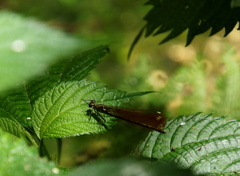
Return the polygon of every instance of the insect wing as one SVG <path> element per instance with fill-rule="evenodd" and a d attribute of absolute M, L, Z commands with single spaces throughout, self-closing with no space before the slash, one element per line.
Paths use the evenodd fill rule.
<path fill-rule="evenodd" d="M 166 116 L 163 114 L 157 111 L 148 110 L 136 109 L 127 108 L 123 107 L 124 108 L 114 107 L 107 107 L 106 112 L 110 115 L 129 121 L 146 126 L 153 129 L 160 131 L 162 131 L 162 128 L 165 127 L 166 123 Z"/>

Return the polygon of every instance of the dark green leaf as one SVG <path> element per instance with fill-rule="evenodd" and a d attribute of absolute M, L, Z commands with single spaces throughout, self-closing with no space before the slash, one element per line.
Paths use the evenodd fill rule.
<path fill-rule="evenodd" d="M 113 117 L 103 114 L 101 115 L 105 118 L 103 119 L 97 114 L 90 109 L 88 105 L 82 100 L 96 100 L 96 103 L 117 106 L 124 102 L 128 102 L 132 98 L 146 94 L 152 92 L 144 92 L 129 94 L 125 92 L 120 91 L 116 90 L 108 90 L 104 87 L 97 87 L 96 82 L 88 83 L 84 80 L 82 81 L 75 81 L 62 83 L 56 86 L 52 89 L 48 91 L 40 98 L 35 103 L 32 116 L 33 124 L 34 129 L 39 138 L 45 138 L 62 137 L 73 136 L 92 133 L 100 133 L 104 132 L 114 124 Z"/>
<path fill-rule="evenodd" d="M 31 124 L 31 120 L 30 120 L 32 108 L 28 98 L 28 93 L 25 88 L 26 87 L 22 86 L 19 85 L 16 89 L 12 90 L 10 90 L 7 92 L 2 93 L 0 97 L 0 117 L 3 118 L 8 118 L 13 120 L 24 126 L 30 126 Z M 0 123 L 0 127 L 4 125 Z"/>
<path fill-rule="evenodd" d="M 149 133 L 148 137 L 139 146 L 136 155 L 147 158 L 156 159 L 163 162 L 175 162 L 180 166 L 184 168 L 190 168 L 197 174 L 218 174 L 222 173 L 226 174 L 233 173 L 235 171 L 239 172 L 240 151 L 239 147 L 240 139 L 240 121 L 234 120 L 226 122 L 224 117 L 218 117 L 214 118 L 210 115 L 200 116 L 198 113 L 188 117 L 180 116 L 171 121 L 170 121 L 165 129 L 167 134 L 162 134 L 156 131 Z"/>
<path fill-rule="evenodd" d="M 84 52 L 76 56 L 75 56 L 71 59 L 65 59 L 58 62 L 50 67 L 44 75 L 30 82 L 26 85 L 28 91 L 28 95 L 31 102 L 33 102 L 39 97 L 43 95 L 46 91 L 51 89 L 56 85 L 62 82 L 71 81 L 77 81 L 81 80 L 88 75 L 91 70 L 95 68 L 95 67 L 100 61 L 100 60 L 109 50 L 108 46 L 100 46 Z"/>
<path fill-rule="evenodd" d="M 149 5 L 153 5 L 153 7 L 145 17 L 144 19 L 147 23 L 141 31 L 137 36 L 133 43 L 130 52 L 139 39 L 144 30 L 146 31 L 145 38 L 151 35 L 155 35 L 170 31 L 170 34 L 164 39 L 159 43 L 163 43 L 168 41 L 171 39 L 176 37 L 184 31 L 188 29 L 187 41 L 186 44 L 189 45 L 195 36 L 199 34 L 203 33 L 210 29 L 212 29 L 210 36 L 218 32 L 224 28 L 226 29 L 225 36 L 229 34 L 229 33 L 240 19 L 240 15 L 239 4 L 237 0 L 230 1 L 226 0 L 214 1 L 201 0 L 203 1 L 181 0 L 174 0 L 170 1 L 166 0 L 158 1 L 160 0 L 150 0 L 145 4 Z"/>
<path fill-rule="evenodd" d="M 1 129 L 10 133 L 18 137 L 22 136 L 20 135 L 28 136 L 31 141 L 33 142 L 33 140 L 29 134 L 24 127 L 32 125 L 31 124 L 31 107 L 26 93 L 24 89 L 19 86 L 18 87 L 19 93 L 16 93 L 16 91 L 10 91 L 12 92 L 8 94 L 6 93 L 1 95 L 0 102 L 0 125 Z"/>
<path fill-rule="evenodd" d="M 128 58 L 130 58 L 131 53 L 134 47 L 137 43 L 142 35 L 143 31 L 144 33 L 144 28 L 146 27 L 143 27 L 135 38 L 132 44 L 131 45 L 128 55 Z"/>

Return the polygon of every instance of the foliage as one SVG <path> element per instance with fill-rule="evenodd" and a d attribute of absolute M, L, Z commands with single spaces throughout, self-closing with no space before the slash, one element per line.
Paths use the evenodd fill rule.
<path fill-rule="evenodd" d="M 109 51 L 108 46 L 101 46 L 88 50 L 69 59 L 69 54 L 73 55 L 78 47 L 84 48 L 82 42 L 57 30 L 51 29 L 32 19 L 24 18 L 9 12 L 1 12 L 2 17 L 0 22 L 3 26 L 0 30 L 3 57 L 1 67 L 3 71 L 1 79 L 1 89 L 5 91 L 0 94 L 0 125 L 1 129 L 18 137 L 26 137 L 28 144 L 34 144 L 39 150 L 40 155 L 47 155 L 49 159 L 60 158 L 61 150 L 61 138 L 91 134 L 101 134 L 107 132 L 115 123 L 115 117 L 104 114 L 100 116 L 82 100 L 95 100 L 99 104 L 118 106 L 136 97 L 151 93 L 153 91 L 138 92 L 129 94 L 119 90 L 111 90 L 104 86 L 98 86 L 96 82 L 87 81 L 86 77 Z M 238 142 L 239 120 L 234 120 L 226 122 L 223 116 L 214 118 L 209 114 L 204 116 L 194 112 L 214 110 L 221 114 L 231 115 L 237 117 L 239 104 L 235 103 L 239 98 L 239 85 L 234 83 L 239 77 L 239 68 L 238 61 L 234 58 L 232 50 L 227 50 L 221 60 L 224 65 L 224 72 L 218 77 L 215 92 L 209 92 L 212 96 L 210 101 L 204 66 L 201 62 L 196 62 L 189 66 L 180 68 L 173 76 L 162 92 L 164 98 L 153 97 L 159 106 L 167 104 L 168 114 L 172 117 L 187 113 L 196 113 L 190 116 L 180 116 L 168 122 L 166 128 L 167 134 L 162 134 L 155 131 L 149 133 L 145 141 L 140 143 L 134 155 L 148 162 L 135 159 L 111 160 L 102 160 L 85 165 L 78 170 L 70 171 L 69 175 L 92 175 L 96 174 L 107 175 L 115 175 L 119 174 L 126 175 L 137 175 L 141 174 L 156 175 L 163 173 L 171 175 L 191 174 L 190 169 L 197 174 L 233 174 L 239 171 L 238 163 L 239 157 Z M 203 32 L 212 27 L 211 36 L 225 26 L 227 35 L 232 29 L 238 16 L 231 17 L 238 7 L 238 1 L 231 2 L 221 1 L 215 6 L 204 1 L 193 4 L 189 1 L 187 5 L 183 2 L 149 1 L 154 7 L 145 18 L 148 23 L 141 31 L 133 44 L 134 47 L 142 32 L 146 31 L 147 36 L 163 32 L 172 29 L 168 37 L 161 42 L 167 41 L 189 28 L 187 45 L 193 40 L 194 36 Z M 3 160 L 0 171 L 5 175 L 33 175 L 44 174 L 53 175 L 59 172 L 59 168 L 55 167 L 53 163 L 36 157 L 38 152 L 32 147 L 28 147 L 22 139 L 13 141 L 4 135 L 0 134 L 2 141 L 2 152 Z M 150 67 L 143 61 L 141 67 L 134 70 L 135 75 L 140 84 L 145 84 L 144 88 L 148 88 L 145 75 Z M 46 138 L 58 138 L 58 156 L 51 157 L 48 153 L 48 146 L 44 143 Z M 172 112 L 170 108 L 170 102 L 180 97 L 180 106 L 176 106 Z M 123 137 L 127 132 L 132 130 L 125 127 L 117 133 Z M 164 17 L 168 13 L 172 20 L 156 18 L 157 14 Z M 220 11 L 231 12 L 227 15 L 215 16 Z M 135 84 L 130 89 L 141 91 L 141 87 Z M 133 143 L 134 138 L 130 141 L 125 141 L 121 143 Z M 183 24 L 179 23 L 179 18 L 185 20 Z M 117 145 L 115 151 L 119 150 L 121 144 Z M 223 8 L 226 4 L 232 7 Z M 204 13 L 199 11 L 204 7 Z M 169 7 L 174 13 L 170 14 Z M 136 137 L 141 136 L 140 131 Z M 177 165 L 173 167 L 172 161 Z M 68 1 L 63 1 L 66 6 Z M 188 10 L 182 11 L 187 6 Z M 58 57 L 63 59 L 57 61 Z M 208 106 L 209 101 L 212 107 Z M 72 0 L 69 4 L 74 4 Z M 150 160 L 153 164 L 148 163 Z M 113 72 L 111 76 L 115 76 Z"/>
<path fill-rule="evenodd" d="M 226 36 L 232 31 L 236 24 L 239 20 L 240 13 L 239 8 L 237 1 L 227 1 L 229 0 L 212 1 L 205 0 L 200 1 L 184 0 L 178 1 L 180 0 L 169 1 L 165 0 L 161 1 L 157 0 L 149 0 L 145 5 L 153 5 L 153 7 L 143 19 L 148 23 L 142 28 L 132 44 L 129 54 L 130 55 L 133 48 L 136 44 L 140 38 L 144 31 L 146 30 L 145 37 L 149 37 L 151 35 L 157 35 L 165 32 L 170 31 L 167 37 L 160 42 L 161 44 L 170 40 L 176 37 L 186 30 L 188 29 L 188 32 L 186 45 L 190 44 L 196 35 L 202 34 L 211 28 L 210 36 L 215 34 L 224 28 L 225 28 L 225 32 L 224 36 Z"/>
<path fill-rule="evenodd" d="M 222 63 L 223 65 L 223 69 L 221 73 L 217 78 L 216 83 L 216 89 L 213 94 L 212 97 L 213 105 L 211 109 L 213 112 L 217 112 L 219 114 L 223 114 L 227 115 L 231 118 L 238 118 L 240 114 L 238 110 L 240 106 L 239 100 L 240 96 L 239 90 L 240 88 L 240 84 L 239 86 L 238 81 L 240 78 L 240 67 L 239 62 L 236 55 L 236 51 L 230 48 L 227 48 L 225 52 L 223 54 L 221 58 Z"/>
<path fill-rule="evenodd" d="M 208 105 L 206 102 L 207 98 L 207 93 L 206 76 L 203 69 L 203 65 L 201 64 L 202 63 L 197 61 L 191 65 L 191 67 L 185 66 L 187 67 L 182 67 L 178 70 L 176 72 L 170 79 L 168 83 L 164 89 L 162 90 L 165 98 L 160 101 L 164 104 L 167 104 L 167 107 L 169 111 L 169 116 L 176 116 L 179 114 L 184 114 L 187 110 L 189 114 L 198 111 L 206 112 Z"/>
<path fill-rule="evenodd" d="M 213 112 L 217 115 L 228 115 L 229 119 L 236 118 L 240 115 L 238 111 L 236 111 L 240 106 L 238 101 L 240 97 L 239 92 L 240 86 L 236 83 L 240 78 L 240 67 L 237 58 L 236 53 L 233 48 L 227 47 L 224 51 L 220 59 L 222 69 L 220 70 L 218 74 L 213 75 L 209 75 L 206 70 L 206 64 L 204 58 L 200 57 L 196 60 L 189 66 L 183 66 L 178 69 L 172 76 L 168 81 L 167 85 L 161 90 L 164 95 L 164 99 L 160 100 L 161 104 L 165 104 L 168 111 L 167 113 L 169 117 L 174 117 L 180 114 L 183 114 L 187 112 L 190 114 L 197 111 L 206 112 Z"/>
<path fill-rule="evenodd" d="M 196 175 L 219 174 L 232 174 L 240 171 L 239 164 L 240 151 L 238 147 L 240 136 L 239 137 L 240 124 L 240 120 L 225 121 L 224 117 L 217 117 L 213 118 L 210 114 L 202 116 L 198 113 L 187 117 L 183 116 L 180 116 L 170 121 L 165 129 L 168 132 L 165 134 L 161 134 L 155 131 L 151 132 L 142 143 L 140 143 L 136 151 L 135 155 L 145 158 L 155 159 L 161 162 L 175 162 L 183 168 L 191 168 Z"/>
<path fill-rule="evenodd" d="M 84 80 L 82 81 L 64 82 L 54 87 L 54 88 L 47 92 L 39 99 L 34 104 L 32 117 L 34 130 L 39 138 L 55 138 L 73 136 L 95 133 L 101 133 L 105 132 L 109 127 L 115 123 L 112 122 L 113 118 L 110 116 L 102 115 L 102 120 L 98 114 L 94 114 L 91 110 L 89 115 L 89 108 L 87 104 L 82 100 L 90 100 L 94 99 L 96 101 L 106 105 L 119 106 L 122 102 L 126 102 L 135 97 L 149 93 L 151 92 L 147 92 L 128 94 L 125 92 L 114 90 L 108 90 L 104 87 L 97 87 L 95 83 L 88 83 Z"/>
<path fill-rule="evenodd" d="M 18 175 L 30 176 L 34 175 L 35 176 L 50 175 L 48 176 L 58 175 L 62 172 L 61 169 L 56 167 L 54 162 L 50 162 L 48 161 L 44 158 L 40 158 L 38 157 L 38 153 L 36 148 L 27 146 L 25 141 L 22 139 L 17 139 L 11 135 L 6 133 L 4 133 L 1 129 L 0 134 L 0 141 L 1 143 L 0 148 L 1 156 L 0 171 L 0 175 L 11 176 L 20 176 Z"/>
<path fill-rule="evenodd" d="M 45 70 L 47 65 L 51 63 L 55 60 L 60 57 L 65 57 L 72 53 L 79 47 L 80 41 L 77 40 L 59 31 L 51 29 L 48 27 L 31 19 L 24 18 L 16 14 L 5 11 L 1 11 L 0 16 L 0 40 L 1 44 L 0 75 L 1 82 L 0 89 L 3 90 L 21 83 L 33 75 L 38 75 Z M 66 43 L 63 46 L 62 43 Z"/>
<path fill-rule="evenodd" d="M 127 94 L 124 92 L 117 90 L 107 90 L 104 86 L 97 87 L 96 83 L 87 83 L 83 78 L 87 76 L 92 69 L 100 62 L 100 58 L 104 56 L 109 50 L 107 46 L 102 46 L 82 53 L 71 59 L 63 59 L 58 62 L 51 64 L 49 68 L 41 75 L 25 82 L 1 94 L 0 100 L 1 102 L 1 108 L 0 113 L 1 117 L 1 121 L 0 125 L 2 129 L 18 137 L 23 136 L 32 142 L 36 146 L 40 145 L 40 152 L 48 155 L 43 142 L 38 141 L 44 138 L 62 137 L 73 136 L 92 133 L 102 133 L 112 126 L 114 118 L 104 115 L 103 114 L 104 122 L 101 122 L 92 114 L 87 113 L 89 109 L 87 104 L 81 99 L 95 99 L 96 101 L 100 101 L 106 104 L 119 105 L 123 102 L 127 102 L 132 98 L 149 93 L 147 92 Z M 36 133 L 38 138 L 37 140 L 34 133 Z"/>
<path fill-rule="evenodd" d="M 0 112 L 1 116 L 1 122 L 0 126 L 5 130 L 17 136 L 21 133 L 28 137 L 32 142 L 33 140 L 29 135 L 29 130 L 32 126 L 31 117 L 34 109 L 33 108 L 36 100 L 43 95 L 46 91 L 51 89 L 58 84 L 67 80 L 76 80 L 80 79 L 88 74 L 90 69 L 94 68 L 94 65 L 99 62 L 98 58 L 102 56 L 105 52 L 105 47 L 101 47 L 94 50 L 98 50 L 92 53 L 92 55 L 86 52 L 70 60 L 63 60 L 54 65 L 48 70 L 47 70 L 46 74 L 39 77 L 31 81 L 23 83 L 16 88 L 4 93 L 0 98 L 1 104 L 1 108 Z M 77 67 L 83 66 L 84 67 L 74 70 L 72 64 L 73 64 Z M 85 62 L 87 62 L 89 66 L 85 66 Z M 82 63 L 81 60 L 85 60 Z"/>

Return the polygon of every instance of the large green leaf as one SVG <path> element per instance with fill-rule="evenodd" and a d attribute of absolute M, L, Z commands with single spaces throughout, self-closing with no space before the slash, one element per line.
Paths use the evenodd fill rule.
<path fill-rule="evenodd" d="M 146 94 L 151 92 L 144 92 L 129 94 L 125 92 L 120 91 L 116 90 L 108 90 L 104 87 L 97 87 L 96 83 L 92 82 L 88 83 L 84 80 L 82 81 L 75 81 L 62 83 L 56 86 L 52 89 L 48 91 L 41 97 L 35 103 L 32 116 L 33 124 L 34 129 L 39 138 L 45 138 L 62 137 L 73 136 L 92 133 L 103 133 L 114 124 L 113 117 L 102 114 L 103 119 L 96 113 L 90 109 L 88 105 L 82 100 L 96 100 L 97 103 L 115 106 L 119 106 L 121 103 L 129 101 L 129 99 Z"/>
<path fill-rule="evenodd" d="M 49 69 L 44 75 L 34 79 L 26 83 L 17 86 L 16 88 L 3 93 L 0 96 L 0 127 L 6 131 L 17 136 L 21 134 L 27 134 L 23 127 L 31 127 L 31 122 L 32 108 L 36 99 L 44 94 L 48 90 L 49 90 L 59 83 L 68 81 L 73 80 L 80 80 L 84 77 L 94 68 L 96 64 L 100 62 L 100 58 L 106 54 L 108 49 L 107 46 L 101 46 L 82 53 L 70 59 L 61 60 L 53 65 Z"/>
<path fill-rule="evenodd" d="M 41 158 L 39 158 L 37 149 L 33 147 L 30 147 L 26 145 L 24 140 L 22 139 L 17 139 L 12 136 L 12 135 L 5 133 L 0 130 L 0 154 L 1 158 L 0 167 L 0 175 L 3 176 L 40 176 L 47 175 L 51 176 L 55 175 L 59 175 L 60 170 L 55 165 L 53 162 L 50 162 L 45 159 Z"/>
<path fill-rule="evenodd" d="M 184 168 L 190 168 L 197 174 L 232 174 L 240 171 L 239 163 L 240 159 L 240 150 L 239 146 L 240 140 L 240 121 L 234 120 L 226 122 L 224 117 L 218 117 L 214 118 L 210 115 L 200 116 L 199 113 L 188 117 L 182 116 L 176 118 L 169 122 L 166 128 L 166 134 L 162 134 L 156 131 L 149 133 L 148 137 L 138 147 L 135 154 L 139 156 L 152 159 L 156 159 L 163 162 L 175 162 L 180 166 Z"/>
<path fill-rule="evenodd" d="M 214 35 L 225 27 L 225 37 L 229 34 L 240 19 L 240 12 L 239 7 L 237 1 L 220 0 L 216 1 L 200 0 L 202 1 L 184 0 L 170 0 L 172 1 L 164 0 L 150 0 L 145 4 L 154 6 L 144 18 L 148 22 L 140 31 L 132 45 L 129 53 L 131 53 L 134 46 L 138 41 L 143 32 L 146 31 L 145 37 L 152 35 L 157 35 L 165 32 L 170 31 L 167 37 L 160 42 L 162 43 L 166 42 L 182 33 L 184 31 L 188 29 L 188 32 L 186 45 L 189 45 L 195 36 L 199 34 L 203 33 L 210 29 L 211 29 L 210 35 Z"/>
<path fill-rule="evenodd" d="M 60 61 L 51 66 L 44 75 L 37 78 L 31 81 L 26 85 L 26 89 L 28 90 L 28 94 L 29 98 L 32 103 L 39 97 L 43 95 L 46 91 L 51 89 L 56 85 L 62 82 L 70 81 L 74 81 L 74 80 L 78 81 L 81 80 L 88 75 L 91 70 L 95 68 L 95 66 L 99 63 L 101 58 L 106 55 L 109 51 L 109 50 L 108 46 L 100 46 L 95 48 L 94 48 L 81 53 L 81 54 L 77 55 L 70 59 L 68 58 Z"/>
<path fill-rule="evenodd" d="M 0 89 L 1 91 L 14 86 L 22 83 L 34 75 L 38 75 L 46 69 L 47 65 L 55 60 L 60 57 L 68 56 L 74 52 L 75 52 L 77 48 L 84 46 L 80 45 L 80 41 L 70 37 L 60 31 L 52 29 L 37 21 L 33 19 L 28 18 L 24 18 L 16 14 L 10 12 L 4 11 L 0 11 L 0 44 L 1 42 L 0 49 L 1 53 L 0 58 L 0 82 L 1 80 Z"/>

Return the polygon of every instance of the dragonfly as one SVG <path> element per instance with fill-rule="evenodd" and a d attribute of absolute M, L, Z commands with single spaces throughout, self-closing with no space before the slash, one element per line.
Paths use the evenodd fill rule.
<path fill-rule="evenodd" d="M 158 111 L 151 110 L 135 109 L 128 108 L 124 107 L 113 106 L 109 106 L 102 104 L 96 104 L 96 100 L 82 100 L 88 103 L 89 102 L 88 106 L 93 109 L 95 113 L 101 117 L 103 119 L 102 115 L 99 113 L 102 113 L 118 118 L 134 123 L 139 125 L 144 126 L 162 133 L 166 133 L 167 132 L 163 129 L 166 125 L 166 116 L 162 113 Z"/>

